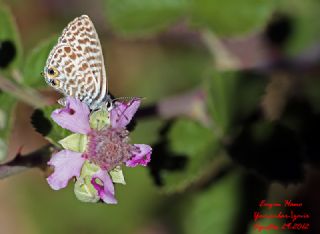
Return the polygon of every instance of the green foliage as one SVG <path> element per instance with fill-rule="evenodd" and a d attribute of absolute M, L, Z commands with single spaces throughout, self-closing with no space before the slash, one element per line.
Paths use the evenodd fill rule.
<path fill-rule="evenodd" d="M 234 96 L 235 99 L 234 108 L 237 116 L 236 117 L 241 120 L 248 117 L 253 112 L 260 108 L 261 101 L 266 91 L 266 87 L 269 81 L 266 76 L 257 75 L 253 73 L 241 73 L 241 72 L 237 74 L 238 81 Z"/>
<path fill-rule="evenodd" d="M 92 177 L 99 169 L 100 168 L 96 165 L 91 163 L 90 164 L 88 160 L 86 160 L 82 167 L 80 176 L 76 181 L 74 189 L 75 194 L 78 200 L 82 201 L 83 202 L 87 202 L 96 203 L 100 198 L 97 191 L 91 183 Z"/>
<path fill-rule="evenodd" d="M 23 70 L 23 72 L 24 78 L 22 82 L 26 85 L 30 86 L 34 88 L 39 88 L 46 87 L 46 84 L 43 77 L 41 76 L 41 72 L 42 72 L 46 62 L 49 53 L 53 47 L 57 42 L 57 39 L 58 38 L 54 37 L 40 44 L 35 48 L 28 54 L 24 63 Z"/>
<path fill-rule="evenodd" d="M 101 130 L 101 129 L 105 127 L 105 126 L 110 124 L 110 119 L 109 112 L 105 109 L 103 108 L 99 110 L 94 112 L 90 115 L 90 121 L 89 119 L 90 127 L 93 129 Z"/>
<path fill-rule="evenodd" d="M 32 123 L 36 131 L 43 135 L 48 141 L 57 146 L 61 146 L 58 142 L 73 133 L 67 130 L 62 128 L 52 120 L 51 115 L 51 114 L 55 109 L 60 108 L 62 107 L 58 105 L 52 105 L 54 106 L 49 106 L 39 109 L 35 110 L 32 116 Z"/>
<path fill-rule="evenodd" d="M 65 149 L 70 150 L 76 152 L 83 152 L 87 149 L 86 148 L 88 142 L 87 135 L 77 133 L 73 133 L 75 134 L 72 134 L 63 139 L 61 139 L 58 143 Z"/>
<path fill-rule="evenodd" d="M 235 126 L 235 121 L 241 121 L 247 117 L 258 108 L 268 80 L 263 77 L 252 74 L 243 74 L 240 72 L 217 72 L 212 75 L 212 78 L 207 81 L 206 86 L 208 94 L 208 108 L 212 117 L 213 124 L 221 136 L 229 133 Z"/>
<path fill-rule="evenodd" d="M 14 112 L 16 105 L 16 99 L 10 95 L 0 91 L 0 104 L 1 102 L 0 111 L 0 160 L 6 159 L 7 153 L 7 146 L 11 133 L 12 127 L 14 120 Z M 21 57 L 21 48 L 20 39 L 17 31 L 16 26 L 10 11 L 0 3 L 0 41 L 8 40 L 13 43 L 16 48 L 16 56 L 13 61 L 9 64 L 8 68 L 12 68 L 20 63 Z M 0 70 L 0 73 L 4 71 Z"/>
<path fill-rule="evenodd" d="M 0 3 L 0 41 L 8 40 L 12 42 L 14 45 L 16 49 L 16 56 L 13 62 L 10 64 L 9 68 L 11 68 L 19 66 L 21 62 L 22 52 L 22 48 L 19 34 L 18 33 L 16 25 L 14 20 L 9 9 L 4 6 Z"/>
<path fill-rule="evenodd" d="M 247 33 L 260 28 L 265 25 L 274 9 L 274 1 L 241 0 L 237 1 L 227 0 L 223 1 L 215 0 L 164 0 L 160 1 L 152 0 L 125 0 L 121 1 L 113 0 L 106 1 L 107 16 L 110 23 L 115 30 L 120 33 L 135 36 L 141 36 L 148 35 L 162 31 L 180 19 L 184 18 L 188 18 L 191 25 L 203 28 L 208 28 L 220 35 L 235 35 Z"/>
<path fill-rule="evenodd" d="M 107 16 L 110 23 L 115 30 L 123 34 L 135 36 L 147 35 L 149 34 L 156 33 L 164 29 L 168 26 L 176 21 L 184 15 L 187 9 L 190 0 L 164 0 L 160 1 L 156 0 L 124 0 L 120 1 L 116 0 L 110 0 L 106 1 L 105 0 Z"/>
<path fill-rule="evenodd" d="M 1 105 L 0 110 L 0 161 L 4 160 L 6 158 L 7 154 L 7 146 L 9 138 L 11 133 L 12 127 L 14 120 L 14 112 L 16 105 L 16 99 L 9 95 L 0 91 L 0 101 Z"/>
<path fill-rule="evenodd" d="M 192 21 L 195 25 L 211 29 L 215 34 L 226 36 L 232 36 L 247 33 L 260 28 L 266 24 L 274 9 L 274 3 L 272 0 L 268 1 L 244 0 L 226 0 L 222 1 L 218 0 L 193 0 L 191 11 L 192 11 Z"/>
<path fill-rule="evenodd" d="M 159 140 L 158 137 L 159 139 L 158 133 L 160 128 L 163 123 L 163 121 L 158 119 L 147 119 L 138 123 L 137 124 L 134 129 L 130 134 L 131 143 L 137 144 L 140 143 L 149 144 L 149 145 L 153 144 Z"/>
<path fill-rule="evenodd" d="M 125 185 L 126 184 L 122 169 L 121 170 L 121 166 L 119 166 L 115 168 L 109 172 L 109 174 L 111 178 L 114 183 L 117 183 Z"/>
<path fill-rule="evenodd" d="M 174 95 L 194 87 L 201 84 L 203 78 L 206 73 L 212 66 L 210 54 L 206 51 L 188 47 L 187 45 L 182 45 L 178 47 L 174 46 L 163 47 L 161 51 L 157 48 L 154 50 L 149 50 L 145 52 L 146 55 L 143 59 L 143 65 L 137 73 L 133 73 L 127 78 L 129 82 L 139 79 L 143 85 L 135 85 L 133 82 L 128 84 L 128 94 L 133 95 L 142 93 L 147 99 L 142 103 L 150 102 L 152 103 L 167 96 Z"/>
<path fill-rule="evenodd" d="M 97 194 L 97 191 L 93 186 L 91 182 L 92 177 L 86 176 L 82 178 L 76 180 L 74 188 L 74 191 L 75 195 L 79 201 L 83 202 L 94 203 L 98 202 L 100 198 Z"/>
<path fill-rule="evenodd" d="M 215 155 L 219 148 L 218 145 L 218 141 L 214 133 L 211 129 L 205 127 L 198 123 L 191 120 L 181 119 L 175 122 L 170 131 L 168 136 L 172 152 L 176 154 L 185 156 L 187 159 L 186 166 L 181 170 L 164 175 L 165 185 L 164 191 L 168 192 L 181 191 L 202 175 L 210 164 L 215 159 Z"/>
<path fill-rule="evenodd" d="M 234 234 L 235 224 L 239 215 L 241 215 L 241 207 L 240 207 L 242 196 L 241 184 L 242 178 L 242 173 L 234 172 L 226 176 L 217 182 L 212 186 L 195 197 L 186 215 L 184 222 L 185 232 L 187 234 L 209 234 L 213 233 L 226 234 Z"/>
<path fill-rule="evenodd" d="M 278 7 L 279 11 L 289 16 L 293 21 L 294 31 L 293 29 L 293 34 L 289 39 L 287 49 L 290 54 L 296 54 L 300 52 L 310 46 L 318 42 L 320 35 L 320 24 L 314 22 L 318 22 L 318 17 L 320 9 L 320 2 L 317 0 L 308 0 L 304 1 L 294 0 L 283 0 L 278 2 Z"/>
<path fill-rule="evenodd" d="M 208 107 L 213 120 L 213 123 L 219 131 L 219 133 L 225 134 L 230 129 L 233 117 L 234 117 L 234 109 L 236 100 L 235 92 L 238 84 L 238 80 L 236 74 L 232 72 L 227 72 L 225 73 L 215 73 L 212 78 L 207 82 L 210 83 L 206 86 L 208 89 Z"/>
<path fill-rule="evenodd" d="M 213 141 L 217 141 L 213 131 L 210 129 L 205 127 L 198 123 L 191 120 L 183 119 L 179 119 L 181 120 L 176 121 L 172 128 L 169 134 L 169 138 L 171 143 L 171 148 L 175 153 L 180 154 L 193 155 L 195 156 L 204 149 L 211 145 Z"/>

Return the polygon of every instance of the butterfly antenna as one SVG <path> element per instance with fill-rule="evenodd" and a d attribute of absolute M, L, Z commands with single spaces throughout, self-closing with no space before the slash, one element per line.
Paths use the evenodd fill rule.
<path fill-rule="evenodd" d="M 112 99 L 112 102 L 119 100 L 128 101 L 130 101 L 137 98 L 141 99 L 145 99 L 142 97 L 134 97 L 127 96 L 123 97 L 120 97 Z"/>
<path fill-rule="evenodd" d="M 125 96 L 127 97 L 120 97 L 112 99 L 111 98 L 111 102 L 106 102 L 110 104 L 109 108 L 107 105 L 108 110 L 112 110 L 114 107 L 114 106 L 118 105 L 115 102 L 115 101 L 120 100 L 129 101 L 133 100 L 137 98 L 141 99 L 145 99 L 142 97 L 131 97 Z M 122 114 L 126 111 L 124 110 Z"/>

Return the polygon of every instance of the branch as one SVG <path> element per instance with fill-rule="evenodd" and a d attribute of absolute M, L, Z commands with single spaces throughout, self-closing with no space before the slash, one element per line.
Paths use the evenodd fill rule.
<path fill-rule="evenodd" d="M 206 126 L 210 125 L 210 118 L 207 112 L 206 107 L 206 94 L 204 90 L 200 88 L 188 91 L 184 93 L 170 97 L 164 99 L 155 104 L 142 108 L 137 112 L 136 116 L 137 118 L 154 117 L 156 116 L 165 119 L 171 119 L 177 117 L 185 116 L 196 120 L 200 122 Z"/>
<path fill-rule="evenodd" d="M 315 71 L 315 69 L 319 70 L 320 62 L 320 44 L 316 44 L 305 50 L 300 54 L 296 56 L 289 58 L 291 57 L 286 57 L 275 60 L 268 63 L 262 64 L 261 65 L 256 67 L 255 70 L 257 71 L 266 72 L 268 73 L 281 70 L 282 71 L 295 74 L 303 75 Z"/>
<path fill-rule="evenodd" d="M 4 164 L 0 165 L 0 179 L 22 172 L 28 169 L 37 167 L 40 168 L 44 168 L 51 155 L 50 145 L 48 145 L 44 147 L 29 154 L 22 156 L 19 154 L 11 161 Z"/>
<path fill-rule="evenodd" d="M 12 95 L 23 102 L 24 102 L 36 108 L 42 107 L 48 104 L 43 96 L 36 91 L 32 89 L 27 87 L 23 87 L 13 82 L 7 78 L 2 76 L 0 76 L 0 89 Z"/>
<path fill-rule="evenodd" d="M 218 157 L 205 167 L 205 170 L 203 174 L 195 181 L 188 186 L 187 185 L 186 192 L 199 191 L 207 188 L 218 181 L 224 175 L 228 173 L 234 169 L 235 167 L 234 163 L 232 161 L 229 157 L 229 156 L 224 153 L 220 154 L 222 155 L 217 155 Z"/>
<path fill-rule="evenodd" d="M 202 39 L 208 50 L 211 54 L 214 60 L 214 65 L 218 68 L 222 70 L 238 69 L 241 65 L 240 58 L 237 58 L 227 46 L 211 31 L 208 30 L 201 33 Z"/>

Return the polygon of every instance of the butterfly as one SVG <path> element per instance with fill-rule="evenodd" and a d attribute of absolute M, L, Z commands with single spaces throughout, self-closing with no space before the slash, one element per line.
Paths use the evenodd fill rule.
<path fill-rule="evenodd" d="M 50 52 L 44 68 L 43 75 L 46 82 L 48 84 L 65 96 L 71 96 L 87 104 L 91 110 L 99 109 L 104 106 L 111 108 L 113 100 L 108 93 L 108 87 L 103 55 L 101 45 L 95 28 L 90 18 L 86 15 L 82 15 L 82 16 L 75 18 L 63 31 L 61 36 L 59 37 L 58 42 Z M 59 102 L 63 104 L 63 100 Z"/>

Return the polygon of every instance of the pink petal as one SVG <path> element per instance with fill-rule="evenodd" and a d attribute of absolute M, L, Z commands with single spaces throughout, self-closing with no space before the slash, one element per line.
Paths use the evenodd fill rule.
<path fill-rule="evenodd" d="M 126 166 L 130 167 L 134 167 L 138 165 L 147 166 L 151 159 L 152 148 L 148 145 L 142 144 L 136 144 L 133 146 L 137 147 L 137 151 L 133 152 L 133 156 L 126 162 Z"/>
<path fill-rule="evenodd" d="M 62 108 L 63 109 L 58 109 L 52 112 L 51 116 L 54 121 L 63 128 L 64 128 L 76 133 L 86 134 L 90 132 L 89 117 L 90 111 L 87 105 L 79 100 L 71 97 L 67 97 L 66 103 L 66 107 Z"/>
<path fill-rule="evenodd" d="M 47 179 L 48 182 L 51 188 L 55 190 L 58 190 L 67 186 L 69 180 L 73 177 L 79 177 L 83 163 L 84 163 L 85 159 L 81 156 L 82 154 L 80 153 L 67 150 L 63 150 L 53 155 L 48 164 L 49 165 L 54 167 L 54 171 Z"/>
<path fill-rule="evenodd" d="M 112 181 L 107 171 L 105 170 L 101 170 L 101 169 L 94 175 L 93 176 L 91 182 L 94 187 L 98 192 L 99 197 L 106 203 L 109 204 L 115 204 L 118 202 L 117 201 L 114 196 L 115 191 L 114 190 L 114 186 Z M 99 179 L 104 184 L 102 185 L 96 182 L 96 179 Z"/>
<path fill-rule="evenodd" d="M 140 98 L 133 98 L 135 99 L 129 101 L 128 103 L 124 103 L 118 102 L 115 103 L 116 107 L 111 110 L 110 116 L 111 126 L 114 128 L 123 128 L 129 123 L 139 107 L 141 102 Z"/>

